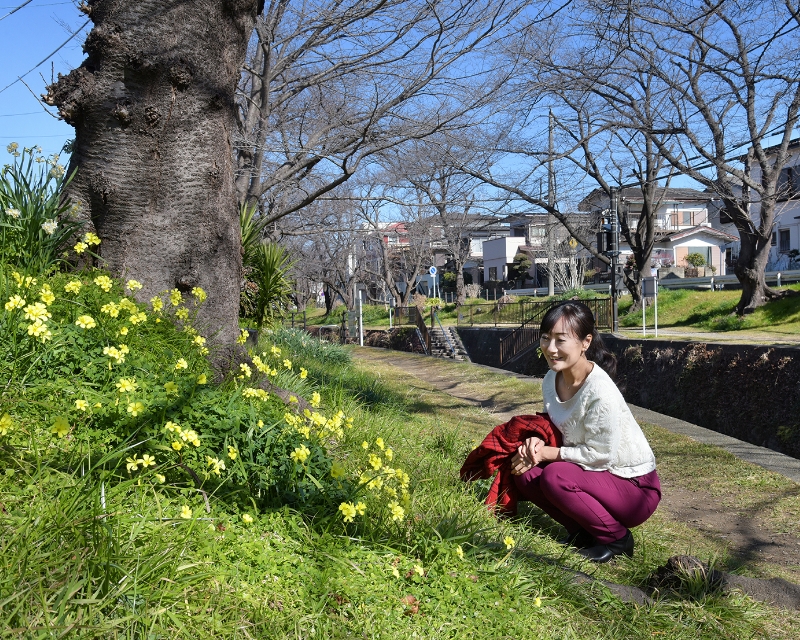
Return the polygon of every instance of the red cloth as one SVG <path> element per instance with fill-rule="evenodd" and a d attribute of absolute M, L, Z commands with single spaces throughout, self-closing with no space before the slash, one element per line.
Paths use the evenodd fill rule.
<path fill-rule="evenodd" d="M 469 454 L 460 471 L 460 476 L 463 481 L 489 478 L 498 470 L 486 499 L 486 504 L 506 514 L 516 515 L 518 498 L 516 486 L 511 471 L 511 460 L 518 448 L 526 439 L 536 436 L 543 440 L 546 446 L 560 447 L 562 443 L 561 433 L 550 420 L 548 414 L 515 416 L 507 422 L 496 426 L 486 437 L 480 445 Z"/>

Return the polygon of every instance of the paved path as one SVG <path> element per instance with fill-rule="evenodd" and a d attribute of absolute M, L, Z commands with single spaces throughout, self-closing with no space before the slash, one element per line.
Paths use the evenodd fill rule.
<path fill-rule="evenodd" d="M 689 328 L 685 329 L 672 327 L 664 329 L 659 328 L 658 339 L 665 340 L 682 340 L 712 344 L 744 344 L 760 346 L 800 347 L 800 335 L 790 333 L 782 334 L 770 329 L 770 333 L 758 331 L 702 332 Z M 641 328 L 635 329 L 626 327 L 621 329 L 615 334 L 628 339 L 643 339 Z M 648 326 L 645 339 L 656 339 L 653 326 Z"/>

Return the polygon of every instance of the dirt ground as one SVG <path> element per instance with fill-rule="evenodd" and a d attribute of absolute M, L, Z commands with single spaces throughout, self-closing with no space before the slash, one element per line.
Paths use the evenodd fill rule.
<path fill-rule="evenodd" d="M 795 583 L 800 583 L 800 532 L 792 534 L 773 530 L 751 515 L 727 507 L 717 498 L 697 487 L 681 486 L 662 477 L 663 497 L 658 509 L 665 511 L 674 519 L 697 531 L 699 536 L 717 539 L 726 542 L 729 556 L 739 564 L 772 564 L 785 570 L 780 572 Z M 380 363 L 384 366 L 397 368 L 403 374 L 419 380 L 420 391 L 431 387 L 469 405 L 480 407 L 488 413 L 495 424 L 507 421 L 514 415 L 542 411 L 541 403 L 528 401 L 524 394 L 500 394 L 489 385 L 477 383 L 469 376 L 449 375 L 441 360 L 376 349 L 354 349 L 353 354 L 357 360 Z"/>

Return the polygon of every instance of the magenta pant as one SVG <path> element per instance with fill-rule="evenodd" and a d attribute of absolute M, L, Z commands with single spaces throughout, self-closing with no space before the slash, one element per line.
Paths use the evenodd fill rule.
<path fill-rule="evenodd" d="M 588 471 L 573 462 L 559 461 L 535 467 L 514 479 L 522 499 L 531 501 L 567 529 L 568 533 L 573 534 L 582 528 L 596 539 L 599 544 L 605 544 L 622 538 L 626 533 L 626 529 L 637 526 L 647 520 L 655 510 L 661 498 L 660 482 L 655 470 L 647 474 L 632 478 L 623 478 L 606 471 Z"/>

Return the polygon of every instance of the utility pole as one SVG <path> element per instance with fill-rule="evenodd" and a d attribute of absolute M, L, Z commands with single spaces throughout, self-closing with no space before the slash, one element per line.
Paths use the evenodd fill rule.
<path fill-rule="evenodd" d="M 548 296 L 554 296 L 554 270 L 555 266 L 554 249 L 554 232 L 555 222 L 551 213 L 548 211 L 547 226 L 546 230 L 547 236 L 547 259 L 548 281 Z M 548 167 L 548 185 L 547 202 L 550 207 L 555 206 L 555 178 L 553 165 L 554 141 L 553 114 L 550 110 L 549 115 Z"/>
<path fill-rule="evenodd" d="M 618 189 L 612 186 L 610 195 L 611 201 L 611 243 L 610 250 L 612 277 L 611 275 L 612 291 L 612 330 L 615 334 L 619 330 L 618 315 L 617 267 L 619 252 L 618 198 Z"/>

